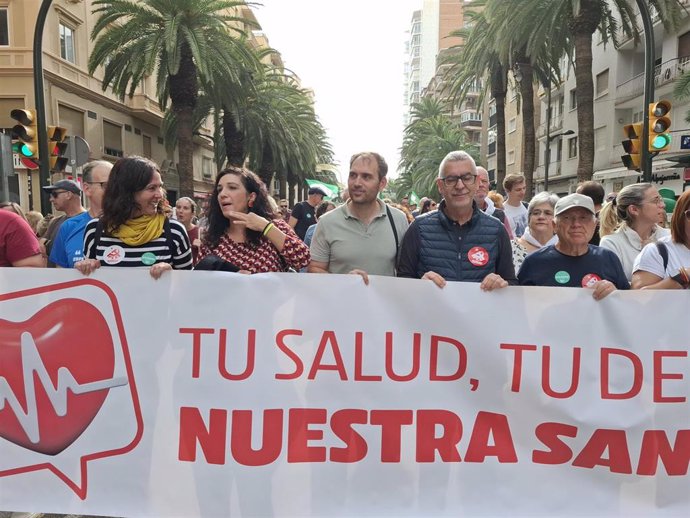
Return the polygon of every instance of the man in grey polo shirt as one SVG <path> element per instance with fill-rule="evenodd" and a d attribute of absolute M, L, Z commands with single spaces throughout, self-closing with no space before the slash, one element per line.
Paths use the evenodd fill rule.
<path fill-rule="evenodd" d="M 368 285 L 368 274 L 394 276 L 397 253 L 404 234 L 408 226 L 407 219 L 403 212 L 388 206 L 378 199 L 378 195 L 385 187 L 387 183 L 386 175 L 388 167 L 382 156 L 373 152 L 363 152 L 353 155 L 350 161 L 350 172 L 348 178 L 348 188 L 350 199 L 347 203 L 322 216 L 318 223 L 311 245 L 311 262 L 308 269 L 309 273 L 349 273 L 361 275 Z"/>

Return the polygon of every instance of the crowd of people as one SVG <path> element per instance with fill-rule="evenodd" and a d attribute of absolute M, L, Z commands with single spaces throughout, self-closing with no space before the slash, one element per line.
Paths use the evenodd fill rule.
<path fill-rule="evenodd" d="M 310 187 L 307 198 L 290 209 L 286 200 L 274 201 L 257 175 L 243 167 L 229 167 L 218 174 L 203 215 L 193 198 L 178 198 L 174 208 L 168 204 L 158 165 L 143 157 L 126 157 L 113 164 L 97 160 L 84 166 L 81 183 L 63 179 L 45 188 L 59 216 L 49 220 L 36 213 L 25 214 L 16 203 L 0 204 L 0 266 L 75 268 L 87 276 L 100 267 L 147 267 L 155 280 L 171 269 L 219 270 L 249 274 L 287 271 L 360 275 L 367 285 L 373 275 L 427 279 L 442 288 L 450 281 L 476 282 L 487 292 L 512 285 L 580 287 L 590 289 L 597 301 L 618 289 L 677 289 L 690 287 L 690 190 L 680 194 L 667 229 L 666 203 L 653 184 L 637 182 L 607 196 L 599 183 L 586 181 L 573 193 L 562 197 L 548 192 L 536 193 L 527 204 L 525 176 L 508 174 L 503 182 L 506 198 L 490 190 L 489 173 L 463 151 L 454 151 L 441 161 L 436 182 L 440 202 L 424 197 L 415 208 L 405 196 L 397 204 L 379 197 L 387 184 L 388 165 L 382 156 L 373 152 L 356 153 L 351 159 L 343 204 L 336 205 L 321 186 Z M 87 210 L 82 205 L 82 196 L 89 201 Z"/>

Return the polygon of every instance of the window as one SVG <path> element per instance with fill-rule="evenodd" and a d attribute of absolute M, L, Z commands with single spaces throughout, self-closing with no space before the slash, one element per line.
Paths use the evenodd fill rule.
<path fill-rule="evenodd" d="M 678 36 L 678 58 L 686 58 L 690 56 L 690 31 Z M 681 62 L 688 61 L 681 59 Z"/>
<path fill-rule="evenodd" d="M 212 159 L 207 157 L 203 157 L 202 164 L 202 174 L 204 178 L 212 178 L 213 176 L 213 161 Z"/>
<path fill-rule="evenodd" d="M 152 144 L 151 137 L 146 135 L 142 135 L 143 152 L 143 156 L 148 158 L 152 158 Z"/>
<path fill-rule="evenodd" d="M 60 56 L 71 63 L 76 63 L 74 33 L 75 33 L 74 29 L 60 22 L 59 26 L 60 46 Z"/>
<path fill-rule="evenodd" d="M 577 102 L 576 89 L 572 89 L 570 92 L 570 110 L 575 110 L 577 107 Z"/>
<path fill-rule="evenodd" d="M 510 165 L 515 163 L 515 150 L 511 150 L 507 152 L 507 157 L 506 161 L 507 165 Z"/>
<path fill-rule="evenodd" d="M 596 151 L 605 151 L 607 146 L 606 145 L 606 126 L 595 129 L 594 134 L 594 142 Z"/>
<path fill-rule="evenodd" d="M 119 157 L 123 157 L 122 142 L 122 127 L 104 120 L 103 124 L 104 140 L 104 154 L 112 156 Z"/>
<path fill-rule="evenodd" d="M 577 144 L 577 137 L 573 137 L 568 140 L 568 157 L 569 159 L 576 158 L 578 149 Z"/>
<path fill-rule="evenodd" d="M 8 13 L 8 9 L 2 8 L 0 11 L 0 46 L 9 46 L 9 32 Z"/>
<path fill-rule="evenodd" d="M 638 123 L 643 122 L 643 111 L 640 111 L 633 113 L 632 123 Z"/>
<path fill-rule="evenodd" d="M 557 115 L 563 115 L 564 111 L 564 96 L 559 96 L 558 99 L 557 104 L 558 102 L 558 108 Z"/>
<path fill-rule="evenodd" d="M 516 117 L 514 117 L 509 120 L 508 131 L 508 133 L 511 133 L 516 131 Z"/>
<path fill-rule="evenodd" d="M 562 160 L 563 143 L 563 139 L 559 139 L 558 138 L 557 143 L 556 161 L 559 162 Z"/>
<path fill-rule="evenodd" d="M 608 93 L 609 81 L 609 70 L 608 69 L 598 74 L 597 74 L 595 82 L 595 88 L 596 96 L 600 96 L 604 95 Z"/>
<path fill-rule="evenodd" d="M 65 127 L 68 135 L 85 137 L 84 112 L 69 107 L 62 104 L 58 104 L 58 109 L 60 126 Z"/>

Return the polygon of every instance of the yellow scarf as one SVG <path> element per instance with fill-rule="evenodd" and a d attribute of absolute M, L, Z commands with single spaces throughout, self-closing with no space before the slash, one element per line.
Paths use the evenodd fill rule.
<path fill-rule="evenodd" d="M 152 216 L 145 215 L 137 218 L 128 220 L 125 224 L 121 225 L 112 235 L 120 239 L 126 244 L 130 246 L 138 246 L 149 242 L 159 237 L 162 233 L 165 219 L 165 215 L 161 214 L 157 214 Z"/>

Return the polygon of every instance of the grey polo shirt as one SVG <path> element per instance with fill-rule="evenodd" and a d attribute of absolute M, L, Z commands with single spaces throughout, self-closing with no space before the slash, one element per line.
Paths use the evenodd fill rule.
<path fill-rule="evenodd" d="M 365 225 L 350 212 L 350 203 L 345 204 L 323 215 L 319 220 L 311 245 L 311 257 L 313 261 L 327 263 L 329 273 L 348 273 L 354 269 L 361 269 L 372 275 L 394 276 L 397 252 L 394 234 L 386 210 L 386 206 L 381 200 L 377 200 L 381 210 L 369 225 Z M 398 235 L 398 247 L 400 245 L 408 226 L 408 222 L 404 212 L 389 206 Z"/>

